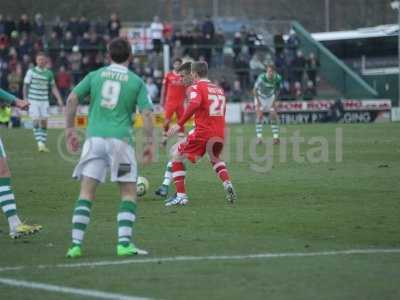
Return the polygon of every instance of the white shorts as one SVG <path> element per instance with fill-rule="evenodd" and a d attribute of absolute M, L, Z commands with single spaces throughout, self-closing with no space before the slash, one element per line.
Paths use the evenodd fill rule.
<path fill-rule="evenodd" d="M 272 96 L 268 98 L 264 98 L 260 97 L 258 98 L 260 103 L 260 110 L 263 111 L 270 111 L 274 109 L 273 106 L 274 101 L 275 97 L 276 96 Z M 258 104 L 257 98 L 254 98 L 255 105 L 257 106 Z"/>
<path fill-rule="evenodd" d="M 73 174 L 73 178 L 80 180 L 84 176 L 95 179 L 100 182 L 104 183 L 106 180 L 107 171 L 110 170 L 110 178 L 112 182 L 136 182 L 137 178 L 137 163 L 133 147 L 124 141 L 114 138 L 109 138 L 93 137 L 86 140 L 84 144 L 80 160 L 74 170 Z"/>
<path fill-rule="evenodd" d="M 49 102 L 47 101 L 43 101 L 29 100 L 30 105 L 29 108 L 29 115 L 33 120 L 42 119 L 46 119 L 49 117 L 48 110 L 49 106 Z"/>

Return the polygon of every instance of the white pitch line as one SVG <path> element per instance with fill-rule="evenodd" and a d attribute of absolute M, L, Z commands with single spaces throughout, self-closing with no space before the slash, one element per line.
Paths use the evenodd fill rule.
<path fill-rule="evenodd" d="M 118 265 L 148 263 L 171 262 L 191 261 L 224 260 L 238 260 L 261 259 L 268 259 L 288 257 L 305 257 L 328 256 L 351 255 L 376 254 L 395 254 L 400 253 L 400 248 L 393 248 L 391 249 L 356 249 L 332 251 L 310 252 L 263 253 L 259 254 L 239 255 L 211 256 L 186 256 L 164 257 L 139 259 L 137 258 L 121 260 L 90 262 L 72 263 L 49 265 L 42 265 L 32 266 L 31 268 L 43 269 L 66 268 L 94 267 Z M 31 267 L 29 266 L 17 266 L 15 267 L 6 267 L 0 268 L 0 272 L 26 269 Z"/>
<path fill-rule="evenodd" d="M 0 277 L 0 283 L 5 285 L 31 289 L 38 290 L 43 290 L 49 292 L 53 292 L 81 296 L 99 299 L 124 300 L 150 300 L 150 298 L 138 297 L 119 294 L 112 293 L 89 289 L 84 289 L 67 287 L 40 283 L 13 279 Z"/>

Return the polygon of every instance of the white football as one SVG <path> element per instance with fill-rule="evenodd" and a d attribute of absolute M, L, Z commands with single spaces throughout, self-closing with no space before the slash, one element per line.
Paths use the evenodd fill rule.
<path fill-rule="evenodd" d="M 138 197 L 141 197 L 145 195 L 149 189 L 149 182 L 145 177 L 139 176 L 137 180 L 137 193 Z"/>

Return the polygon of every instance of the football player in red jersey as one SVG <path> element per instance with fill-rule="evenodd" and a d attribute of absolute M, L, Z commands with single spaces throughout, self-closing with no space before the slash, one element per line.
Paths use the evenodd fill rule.
<path fill-rule="evenodd" d="M 165 74 L 161 94 L 160 103 L 164 108 L 164 132 L 162 141 L 161 145 L 164 147 L 166 146 L 167 138 L 167 134 L 174 112 L 178 121 L 183 114 L 184 110 L 184 101 L 186 97 L 186 86 L 182 75 L 178 71 L 182 64 L 182 60 L 180 58 L 176 58 L 173 62 L 173 70 Z M 179 137 L 182 138 L 184 137 L 184 128 L 180 128 Z"/>
<path fill-rule="evenodd" d="M 157 196 L 164 198 L 168 196 L 169 188 L 170 185 L 172 181 L 172 161 L 168 161 L 165 168 L 164 177 L 162 184 L 156 189 L 155 194 Z M 183 81 L 187 91 L 189 86 L 192 84 L 191 71 L 191 61 L 187 61 L 182 64 L 176 71 L 180 74 L 182 75 Z M 180 140 L 184 139 L 181 135 Z M 187 94 L 186 97 L 187 99 Z"/>
<path fill-rule="evenodd" d="M 188 93 L 189 103 L 183 115 L 179 120 L 177 124 L 172 126 L 168 132 L 168 138 L 179 132 L 184 126 L 187 121 L 194 115 L 195 127 L 185 140 L 177 143 L 172 153 L 172 174 L 176 189 L 176 194 L 166 201 L 166 206 L 180 205 L 184 205 L 188 203 L 188 199 L 185 188 L 185 171 L 184 160 L 187 159 L 194 163 L 207 153 L 213 168 L 222 182 L 227 195 L 227 200 L 232 203 L 236 200 L 236 194 L 232 184 L 224 161 L 220 160 L 220 155 L 223 149 L 225 133 L 225 123 L 226 101 L 223 89 L 214 84 L 207 79 L 208 71 L 208 66 L 206 62 L 192 62 L 191 74 L 194 84 L 189 87 Z"/>

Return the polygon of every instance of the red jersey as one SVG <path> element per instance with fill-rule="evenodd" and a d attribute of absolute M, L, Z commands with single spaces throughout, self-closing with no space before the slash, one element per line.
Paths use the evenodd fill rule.
<path fill-rule="evenodd" d="M 194 113 L 195 131 L 197 137 L 204 138 L 220 137 L 224 138 L 225 123 L 226 101 L 223 89 L 209 81 L 204 79 L 197 82 L 197 83 L 189 87 L 188 92 L 189 104 L 183 117 L 179 121 L 178 123 L 181 127 Z"/>
<path fill-rule="evenodd" d="M 184 100 L 186 96 L 186 87 L 183 82 L 183 79 L 181 75 L 172 71 L 165 74 L 163 82 L 164 88 L 165 89 L 164 94 L 165 98 L 164 99 L 164 105 L 168 105 L 169 101 L 175 104 L 183 104 Z"/>

